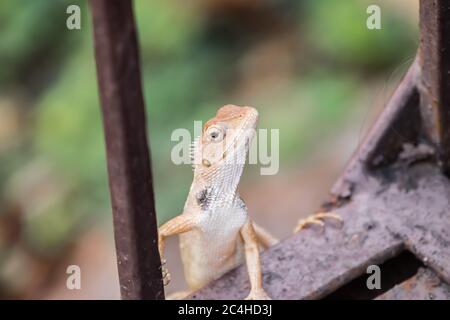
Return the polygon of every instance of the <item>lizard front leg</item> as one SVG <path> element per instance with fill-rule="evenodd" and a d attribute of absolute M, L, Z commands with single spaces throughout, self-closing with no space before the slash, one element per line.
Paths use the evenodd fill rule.
<path fill-rule="evenodd" d="M 270 298 L 265 291 L 262 285 L 262 278 L 261 265 L 258 247 L 258 243 L 257 236 L 253 227 L 252 222 L 248 219 L 247 221 L 241 229 L 240 232 L 244 242 L 246 259 L 247 267 L 250 281 L 251 289 L 249 294 L 245 300 L 270 300 Z"/>
<path fill-rule="evenodd" d="M 161 226 L 158 230 L 158 248 L 162 263 L 162 274 L 165 286 L 169 284 L 170 280 L 170 275 L 168 271 L 164 266 L 165 265 L 164 252 L 165 238 L 169 236 L 178 234 L 190 231 L 198 225 L 199 218 L 200 218 L 199 214 L 183 213 L 170 220 Z"/>

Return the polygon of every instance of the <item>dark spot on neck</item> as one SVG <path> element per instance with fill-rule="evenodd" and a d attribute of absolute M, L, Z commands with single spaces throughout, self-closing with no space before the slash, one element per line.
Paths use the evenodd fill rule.
<path fill-rule="evenodd" d="M 205 187 L 207 188 L 203 189 L 196 194 L 196 197 L 197 203 L 201 208 L 204 211 L 208 209 L 209 205 L 210 196 L 210 192 L 211 188 L 209 187 Z"/>

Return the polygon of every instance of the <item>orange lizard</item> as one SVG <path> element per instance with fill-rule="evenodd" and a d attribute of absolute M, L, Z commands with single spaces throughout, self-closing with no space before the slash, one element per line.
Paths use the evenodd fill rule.
<path fill-rule="evenodd" d="M 258 120 L 257 109 L 246 106 L 226 105 L 219 109 L 215 117 L 205 123 L 201 136 L 194 142 L 193 155 L 194 178 L 182 213 L 159 227 L 159 251 L 163 262 L 164 240 L 168 236 L 180 234 L 180 247 L 185 276 L 190 289 L 173 295 L 172 298 L 183 298 L 239 265 L 246 260 L 251 287 L 247 300 L 261 300 L 270 299 L 263 287 L 259 250 L 259 245 L 266 248 L 279 241 L 252 221 L 248 215 L 246 206 L 237 189 L 251 141 L 254 136 Z M 297 230 L 301 229 L 308 224 L 323 224 L 322 218 L 337 218 L 337 215 L 330 213 L 322 213 L 300 221 Z M 165 282 L 170 281 L 170 276 L 164 267 L 163 274 Z"/>

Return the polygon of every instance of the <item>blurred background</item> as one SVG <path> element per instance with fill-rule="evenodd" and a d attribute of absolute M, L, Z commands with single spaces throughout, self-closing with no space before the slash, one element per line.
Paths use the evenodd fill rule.
<path fill-rule="evenodd" d="M 139 35 L 158 218 L 159 225 L 181 212 L 192 178 L 190 165 L 175 166 L 170 159 L 171 148 L 176 144 L 169 139 L 175 128 L 193 129 L 193 121 L 210 119 L 219 107 L 227 103 L 256 106 L 260 113 L 260 128 L 280 129 L 280 169 L 277 175 L 260 176 L 258 165 L 248 165 L 239 187 L 254 220 L 281 238 L 289 237 L 297 220 L 315 211 L 389 97 L 415 55 L 418 44 L 418 0 L 405 0 L 135 0 L 135 11 Z M 95 70 L 89 9 L 85 0 L 2 0 L 0 4 L 0 179 L 0 299 L 117 299 L 119 295 L 105 157 Z M 173 280 L 166 292 L 185 288 L 177 245 L 177 237 L 168 241 L 166 256 Z M 82 290 L 66 290 L 66 267 L 72 263 L 81 267 Z M 81 6 L 82 30 L 68 30 L 66 9 L 71 3 Z M 367 6 L 375 3 L 381 7 L 381 30 L 366 29 Z"/>

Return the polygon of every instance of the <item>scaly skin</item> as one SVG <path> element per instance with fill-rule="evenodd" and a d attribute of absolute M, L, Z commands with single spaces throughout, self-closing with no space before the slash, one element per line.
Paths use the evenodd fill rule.
<path fill-rule="evenodd" d="M 246 260 L 251 287 L 248 299 L 257 300 L 270 299 L 263 288 L 259 251 L 259 244 L 267 247 L 277 242 L 275 238 L 253 223 L 248 216 L 246 207 L 237 190 L 250 143 L 254 135 L 258 120 L 258 112 L 253 107 L 241 107 L 233 105 L 226 105 L 218 110 L 216 116 L 205 124 L 202 135 L 195 143 L 193 152 L 194 168 L 194 178 L 182 214 L 165 223 L 159 230 L 159 248 L 161 257 L 163 257 L 164 239 L 171 235 L 180 234 L 180 247 L 186 281 L 192 291 L 200 288 L 234 268 Z M 168 278 L 168 273 L 164 271 L 164 275 Z M 182 292 L 186 295 L 190 292 Z"/>

